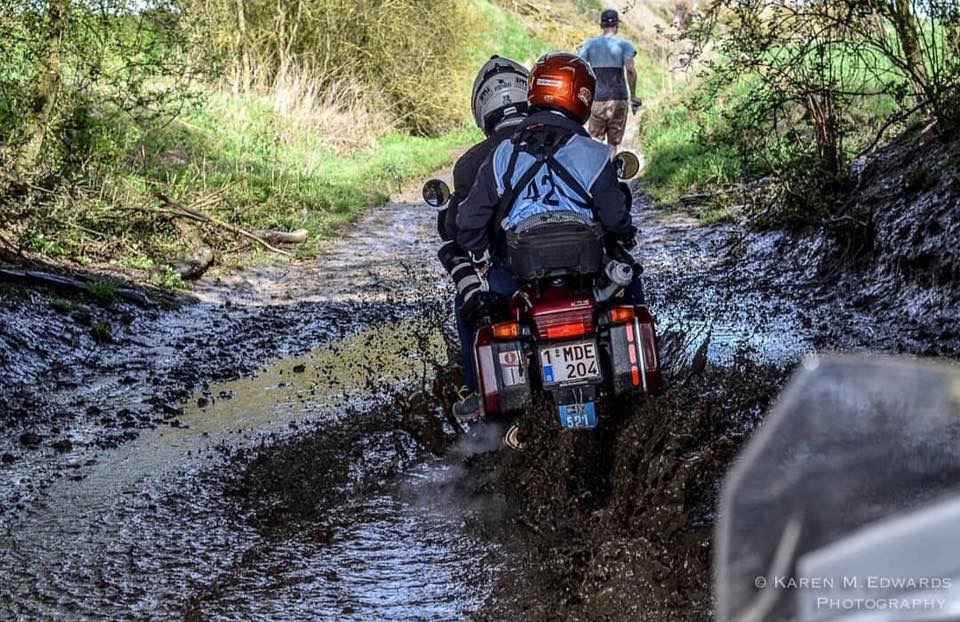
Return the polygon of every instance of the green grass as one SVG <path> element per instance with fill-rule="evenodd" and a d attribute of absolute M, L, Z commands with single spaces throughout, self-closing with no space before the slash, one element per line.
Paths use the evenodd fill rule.
<path fill-rule="evenodd" d="M 645 187 L 660 205 L 674 203 L 683 194 L 733 182 L 739 176 L 740 166 L 736 152 L 732 147 L 712 144 L 704 139 L 704 133 L 716 129 L 722 122 L 719 110 L 694 111 L 687 107 L 684 94 L 680 99 L 665 102 L 649 113 L 652 123 L 643 129 L 642 142 L 646 163 L 643 176 Z"/>
<path fill-rule="evenodd" d="M 155 281 L 158 286 L 166 289 L 177 290 L 188 289 L 188 284 L 182 279 L 181 275 L 168 266 L 163 266 L 156 275 Z"/>
<path fill-rule="evenodd" d="M 71 313 L 80 309 L 80 305 L 70 300 L 62 298 L 55 298 L 50 303 L 50 307 L 59 313 L 66 314 Z"/>
<path fill-rule="evenodd" d="M 87 283 L 84 288 L 85 292 L 100 302 L 106 304 L 112 303 L 116 298 L 119 285 L 117 281 L 113 279 L 97 279 Z"/>
<path fill-rule="evenodd" d="M 66 253 L 63 247 L 57 240 L 52 239 L 41 233 L 32 230 L 28 228 L 22 231 L 18 240 L 19 247 L 24 250 L 38 253 L 50 257 L 57 257 Z"/>
<path fill-rule="evenodd" d="M 476 131 L 462 130 L 431 138 L 391 132 L 377 138 L 370 147 L 349 155 L 338 154 L 328 147 L 321 132 L 301 131 L 258 98 L 217 94 L 170 126 L 164 134 L 147 137 L 153 158 L 149 165 L 140 171 L 127 171 L 131 183 L 142 187 L 161 186 L 168 195 L 187 203 L 211 192 L 219 192 L 222 199 L 207 212 L 244 227 L 288 230 L 307 228 L 312 246 L 331 234 L 336 227 L 354 218 L 363 209 L 383 202 L 406 181 L 451 163 L 451 150 L 478 139 Z M 170 162 L 172 149 L 176 149 L 176 162 Z"/>
<path fill-rule="evenodd" d="M 486 0 L 474 0 L 486 26 L 485 32 L 479 38 L 478 45 L 469 51 L 470 55 L 477 67 L 494 54 L 510 58 L 528 66 L 543 54 L 555 48 L 550 43 L 535 36 L 510 12 Z"/>
<path fill-rule="evenodd" d="M 115 263 L 124 267 L 133 268 L 141 270 L 149 270 L 155 267 L 153 260 L 148 257 L 140 255 L 136 255 L 132 256 L 128 256 L 120 257 Z"/>

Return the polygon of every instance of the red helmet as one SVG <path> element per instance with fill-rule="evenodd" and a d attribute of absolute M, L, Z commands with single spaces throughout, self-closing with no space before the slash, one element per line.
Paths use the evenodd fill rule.
<path fill-rule="evenodd" d="M 529 77 L 528 102 L 530 106 L 545 106 L 562 110 L 570 114 L 584 124 L 589 117 L 596 86 L 596 78 L 588 63 L 576 55 L 562 52 L 547 53 L 538 60 Z"/>

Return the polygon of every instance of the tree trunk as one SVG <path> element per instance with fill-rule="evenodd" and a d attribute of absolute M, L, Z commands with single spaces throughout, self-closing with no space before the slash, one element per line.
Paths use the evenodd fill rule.
<path fill-rule="evenodd" d="M 237 40 L 238 64 L 234 91 L 247 91 L 251 85 L 252 75 L 251 63 L 249 45 L 247 34 L 244 0 L 236 0 L 237 18 Z"/>
<path fill-rule="evenodd" d="M 894 5 L 891 17 L 901 45 L 905 59 L 909 67 L 911 78 L 914 83 L 918 97 L 930 97 L 929 90 L 930 86 L 922 48 L 919 30 L 910 5 L 911 0 L 893 0 Z"/>
<path fill-rule="evenodd" d="M 69 16 L 70 0 L 49 0 L 47 11 L 47 28 L 45 45 L 39 57 L 37 83 L 29 118 L 26 125 L 26 130 L 29 137 L 19 156 L 17 166 L 20 175 L 33 173 L 44 155 L 50 136 L 56 128 L 59 112 L 58 105 L 62 89 L 62 75 L 61 44 Z"/>

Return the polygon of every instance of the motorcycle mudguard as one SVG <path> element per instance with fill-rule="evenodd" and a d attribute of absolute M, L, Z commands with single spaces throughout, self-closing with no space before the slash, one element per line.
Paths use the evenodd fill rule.
<path fill-rule="evenodd" d="M 612 382 L 615 395 L 620 395 L 630 391 L 640 391 L 646 394 L 656 395 L 662 392 L 663 384 L 659 363 L 654 320 L 645 306 L 636 306 L 634 319 L 627 323 L 610 326 L 611 366 L 613 375 Z"/>
<path fill-rule="evenodd" d="M 531 404 L 531 392 L 523 345 L 520 341 L 497 341 L 493 339 L 492 330 L 488 327 L 478 330 L 474 353 L 476 370 L 481 395 L 484 401 L 484 410 L 486 415 L 498 415 L 524 409 Z"/>

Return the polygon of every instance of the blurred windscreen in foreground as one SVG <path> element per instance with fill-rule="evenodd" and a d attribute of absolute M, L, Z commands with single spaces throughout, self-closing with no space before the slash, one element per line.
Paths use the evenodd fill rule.
<path fill-rule="evenodd" d="M 960 407 L 960 372 L 954 367 L 888 359 L 825 358 L 808 360 L 799 370 L 762 427 L 724 483 L 717 533 L 716 566 L 718 620 L 893 620 L 960 619 L 956 609 L 960 594 Z"/>

